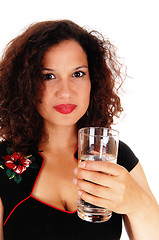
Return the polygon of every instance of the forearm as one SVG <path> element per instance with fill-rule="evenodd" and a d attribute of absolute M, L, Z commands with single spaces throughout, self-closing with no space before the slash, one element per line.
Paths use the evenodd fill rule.
<path fill-rule="evenodd" d="M 0 240 L 4 240 L 3 235 L 3 230 L 0 230 Z"/>
<path fill-rule="evenodd" d="M 129 236 L 130 240 L 143 240 L 141 239 L 148 240 L 157 240 L 159 237 L 159 208 L 158 204 L 154 202 L 152 198 L 148 195 L 148 194 L 144 193 L 140 202 L 140 203 L 134 212 L 128 215 L 125 215 L 124 218 L 125 225 Z"/>

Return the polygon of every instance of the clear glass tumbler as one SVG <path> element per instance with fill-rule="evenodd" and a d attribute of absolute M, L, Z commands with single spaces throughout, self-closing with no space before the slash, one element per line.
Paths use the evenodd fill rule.
<path fill-rule="evenodd" d="M 81 161 L 85 161 L 89 160 L 94 161 L 108 161 L 113 163 L 117 163 L 118 144 L 119 140 L 119 133 L 118 131 L 107 128 L 101 127 L 86 127 L 88 128 L 83 128 L 79 130 L 78 135 L 78 160 Z M 92 222 L 102 222 L 106 221 L 110 219 L 112 215 L 112 211 L 109 210 L 105 208 L 96 206 L 84 201 L 83 199 L 79 197 L 78 202 L 78 206 L 77 213 L 80 218 L 87 221 Z"/>

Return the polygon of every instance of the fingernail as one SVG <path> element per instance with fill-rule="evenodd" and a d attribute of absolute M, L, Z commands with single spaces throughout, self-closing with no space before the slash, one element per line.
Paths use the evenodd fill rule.
<path fill-rule="evenodd" d="M 76 177 L 75 179 L 74 177 L 73 182 L 76 186 L 77 181 Z"/>
<path fill-rule="evenodd" d="M 76 176 L 77 172 L 78 168 L 76 167 L 73 171 Z"/>
<path fill-rule="evenodd" d="M 78 193 L 79 197 L 80 196 L 82 195 L 82 191 L 79 190 Z"/>
<path fill-rule="evenodd" d="M 83 162 L 79 161 L 78 163 L 78 167 L 83 168 L 85 168 L 86 164 L 86 161 L 81 161 Z"/>

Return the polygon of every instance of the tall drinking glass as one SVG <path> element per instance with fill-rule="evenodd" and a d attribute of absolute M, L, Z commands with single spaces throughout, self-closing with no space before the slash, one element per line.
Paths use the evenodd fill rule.
<path fill-rule="evenodd" d="M 119 140 L 119 133 L 118 131 L 107 128 L 101 127 L 86 127 L 88 128 L 83 128 L 79 130 L 78 135 L 78 155 L 79 161 L 85 161 L 89 160 L 94 161 L 108 161 L 113 163 L 117 163 L 118 144 Z M 102 222 L 106 221 L 110 219 L 112 215 L 112 211 L 109 210 L 105 208 L 96 206 L 84 201 L 81 197 L 79 197 L 78 202 L 78 207 L 77 212 L 79 217 L 84 220 L 91 222 Z"/>

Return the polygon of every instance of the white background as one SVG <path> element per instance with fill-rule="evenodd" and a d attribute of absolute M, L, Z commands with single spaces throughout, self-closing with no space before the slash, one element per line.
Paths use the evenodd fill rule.
<path fill-rule="evenodd" d="M 69 19 L 74 21 L 78 24 L 101 32 L 115 44 L 122 61 L 127 67 L 127 73 L 132 78 L 127 78 L 123 88 L 125 92 L 121 94 L 124 109 L 124 113 L 118 121 L 118 125 L 113 127 L 120 131 L 120 139 L 127 143 L 132 149 L 136 155 L 140 160 L 148 180 L 150 186 L 158 202 L 159 200 L 159 193 L 158 189 L 159 177 L 159 159 L 158 155 L 159 145 L 159 115 L 158 111 L 159 95 L 159 78 L 158 74 L 159 56 L 159 24 L 158 1 L 136 0 L 132 1 L 126 0 L 100 0 L 96 1 L 88 0 L 81 0 L 77 1 L 73 0 L 48 0 L 42 1 L 36 0 L 28 1 L 16 0 L 12 1 L 6 0 L 0 4 L 0 54 L 8 42 L 22 32 L 28 26 L 33 22 L 60 19 Z M 123 232 L 122 239 L 127 240 L 125 232 Z"/>

